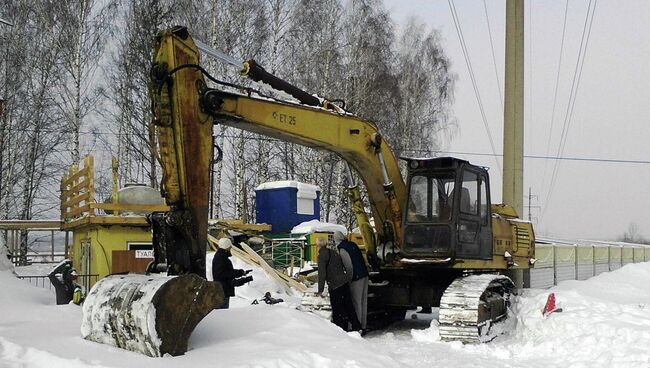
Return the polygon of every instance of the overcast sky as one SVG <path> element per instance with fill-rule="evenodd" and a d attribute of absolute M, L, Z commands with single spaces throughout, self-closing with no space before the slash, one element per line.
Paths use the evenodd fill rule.
<path fill-rule="evenodd" d="M 600 0 L 596 4 L 590 37 L 572 117 L 567 123 L 566 144 L 560 157 L 650 161 L 650 25 L 650 2 L 643 0 Z M 563 160 L 559 162 L 554 188 L 549 197 L 549 188 L 556 160 L 527 158 L 524 162 L 525 178 L 524 193 L 527 198 L 529 187 L 535 197 L 532 201 L 532 216 L 538 235 L 575 238 L 613 239 L 623 234 L 632 222 L 637 224 L 643 236 L 650 238 L 650 164 L 617 163 Z M 589 0 L 572 0 L 568 4 L 564 46 L 554 119 L 551 125 L 566 1 L 531 1 L 525 1 L 525 65 L 525 156 L 557 156 Z M 492 154 L 491 148 L 472 86 L 448 2 L 443 0 L 385 0 L 385 5 L 399 25 L 414 14 L 423 22 L 439 30 L 443 39 L 443 46 L 453 63 L 453 72 L 458 75 L 454 113 L 458 120 L 459 132 L 446 149 L 455 152 Z M 503 116 L 491 47 L 484 2 L 479 0 L 455 0 L 454 2 L 497 153 L 502 154 Z M 503 92 L 505 0 L 486 0 L 499 80 Z M 463 154 L 454 154 L 473 163 L 490 167 L 493 203 L 501 201 L 501 175 L 494 157 Z"/>

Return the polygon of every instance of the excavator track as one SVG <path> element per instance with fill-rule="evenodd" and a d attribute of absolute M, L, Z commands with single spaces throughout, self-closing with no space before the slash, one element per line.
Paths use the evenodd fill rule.
<path fill-rule="evenodd" d="M 490 341 L 500 333 L 495 325 L 503 323 L 506 319 L 511 296 L 515 289 L 513 282 L 506 276 L 495 274 L 475 274 L 461 277 L 453 281 L 443 294 L 440 304 L 439 321 L 440 336 L 443 341 L 460 341 L 466 343 L 477 343 Z"/>

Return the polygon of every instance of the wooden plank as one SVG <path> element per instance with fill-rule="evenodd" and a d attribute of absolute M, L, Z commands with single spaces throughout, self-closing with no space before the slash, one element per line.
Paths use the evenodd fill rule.
<path fill-rule="evenodd" d="M 112 203 L 116 204 L 119 203 L 118 196 L 119 185 L 118 182 L 118 168 L 119 170 L 117 158 L 113 156 L 111 161 L 112 175 L 112 193 L 111 195 Z M 114 213 L 115 215 L 119 215 L 119 211 L 115 211 Z"/>
<path fill-rule="evenodd" d="M 78 184 L 71 186 L 71 188 L 62 193 L 62 198 L 68 199 L 66 198 L 71 197 L 72 197 L 78 193 L 83 189 L 85 193 L 88 193 L 88 187 L 90 183 L 88 178 L 84 178 L 84 180 L 80 181 Z"/>
<path fill-rule="evenodd" d="M 245 243 L 241 242 L 240 245 L 245 252 L 253 259 L 257 260 L 265 271 L 270 275 L 277 280 L 282 281 L 287 285 L 296 289 L 302 292 L 306 292 L 307 288 L 304 284 L 300 283 L 281 272 L 278 271 L 273 268 L 251 248 Z"/>
<path fill-rule="evenodd" d="M 271 231 L 272 228 L 271 225 L 265 224 L 245 224 L 239 220 L 217 220 L 215 221 L 210 221 L 210 226 L 221 226 L 226 228 L 247 231 L 264 232 Z"/>
<path fill-rule="evenodd" d="M 68 200 L 62 204 L 62 205 L 64 209 L 71 208 L 75 205 L 85 200 L 87 203 L 89 198 L 89 194 L 87 193 L 83 193 L 73 198 Z"/>
<path fill-rule="evenodd" d="M 62 230 L 68 230 L 87 225 L 90 221 L 89 222 L 90 218 L 88 217 L 83 217 L 75 219 L 74 219 L 68 222 L 64 222 L 61 226 Z"/>
<path fill-rule="evenodd" d="M 301 292 L 305 292 L 309 289 L 305 285 L 293 279 L 281 272 L 273 268 L 251 248 L 245 243 L 241 242 L 239 245 L 243 248 L 241 250 L 236 247 L 231 247 L 231 253 L 239 259 L 250 265 L 258 266 L 270 276 L 284 286 L 287 291 L 292 287 Z M 208 234 L 208 239 L 211 244 L 212 248 L 216 250 L 217 239 Z"/>
<path fill-rule="evenodd" d="M 149 226 L 145 216 L 95 216 L 93 217 L 89 217 L 90 221 L 89 222 L 90 224 L 111 225 L 136 225 Z"/>
<path fill-rule="evenodd" d="M 78 207 L 75 208 L 70 211 L 63 214 L 64 215 L 64 219 L 68 219 L 76 216 L 77 215 L 81 214 L 90 210 L 90 204 L 86 204 L 86 205 Z"/>
<path fill-rule="evenodd" d="M 62 224 L 61 228 L 64 230 L 68 230 L 94 224 L 102 225 L 129 226 L 137 226 L 148 227 L 149 225 L 144 216 L 95 216 L 91 217 L 87 216 L 78 218 L 66 223 Z"/>
<path fill-rule="evenodd" d="M 78 179 L 82 177 L 86 177 L 89 172 L 89 168 L 88 167 L 84 167 L 84 168 L 74 172 L 75 173 L 71 173 L 69 177 L 67 178 L 66 182 L 62 183 L 65 185 L 74 185 L 74 182 Z"/>
<path fill-rule="evenodd" d="M 0 220 L 0 229 L 4 230 L 21 229 L 27 229 L 50 230 L 48 229 L 56 230 L 61 229 L 62 222 L 58 220 Z"/>
<path fill-rule="evenodd" d="M 94 166 L 94 159 L 92 155 L 87 155 L 84 159 L 84 168 L 88 170 L 87 181 L 88 179 L 88 185 L 87 190 L 89 194 L 89 198 L 87 202 L 90 203 L 95 203 L 95 199 Z M 95 216 L 95 209 L 91 206 L 88 212 L 90 216 Z"/>
<path fill-rule="evenodd" d="M 156 205 L 134 204 L 126 204 L 104 203 L 92 203 L 91 207 L 96 209 L 100 209 L 114 211 L 140 211 L 165 212 L 170 210 L 169 206 L 165 205 Z"/>
<path fill-rule="evenodd" d="M 247 253 L 240 249 L 236 247 L 232 247 L 231 252 L 234 256 L 250 266 L 254 266 L 261 267 L 261 265 L 250 258 Z M 218 248 L 217 244 L 217 240 L 213 235 L 208 234 L 208 243 L 212 250 L 216 252 Z"/>

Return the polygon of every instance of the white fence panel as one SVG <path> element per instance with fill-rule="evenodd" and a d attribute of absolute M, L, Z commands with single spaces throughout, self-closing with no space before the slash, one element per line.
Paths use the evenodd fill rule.
<path fill-rule="evenodd" d="M 622 247 L 617 245 L 610 245 L 609 250 L 609 270 L 612 271 L 621 268 Z"/>
<path fill-rule="evenodd" d="M 546 268 L 535 268 L 530 270 L 530 288 L 549 288 L 554 286 L 554 270 L 551 266 Z"/>
<path fill-rule="evenodd" d="M 590 245 L 582 245 L 575 248 L 576 256 L 576 274 L 578 280 L 585 280 L 589 278 L 594 276 L 594 247 Z"/>
<path fill-rule="evenodd" d="M 622 265 L 624 265 L 635 262 L 634 261 L 634 248 L 632 247 L 625 247 L 625 246 L 621 248 L 621 259 Z"/>

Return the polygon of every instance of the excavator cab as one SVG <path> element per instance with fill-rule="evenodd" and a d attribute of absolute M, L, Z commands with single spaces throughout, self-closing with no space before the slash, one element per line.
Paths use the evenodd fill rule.
<path fill-rule="evenodd" d="M 486 168 L 473 165 L 464 160 L 450 157 L 441 158 L 423 159 L 405 158 L 408 165 L 408 205 L 404 213 L 404 242 L 402 252 L 409 257 L 446 260 L 452 262 L 457 259 L 492 259 L 492 233 L 489 190 L 489 178 Z"/>

